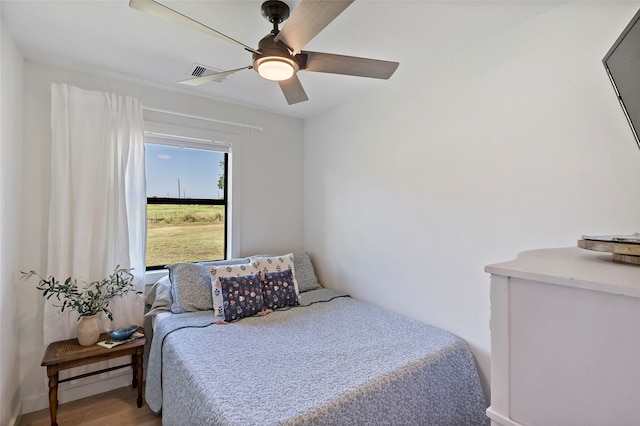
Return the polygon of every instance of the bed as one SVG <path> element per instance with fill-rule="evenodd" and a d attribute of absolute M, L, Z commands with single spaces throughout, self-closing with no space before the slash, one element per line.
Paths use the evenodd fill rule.
<path fill-rule="evenodd" d="M 473 355 L 464 341 L 450 333 L 325 288 L 300 284 L 297 304 L 278 309 L 264 316 L 247 316 L 224 325 L 213 309 L 199 309 L 177 314 L 165 314 L 155 322 L 147 372 L 146 401 L 153 413 L 162 413 L 163 424 L 174 425 L 331 425 L 360 424 L 487 425 L 486 404 Z"/>

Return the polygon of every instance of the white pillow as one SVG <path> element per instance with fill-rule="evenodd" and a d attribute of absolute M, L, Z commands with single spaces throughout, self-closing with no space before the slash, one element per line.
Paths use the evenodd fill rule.
<path fill-rule="evenodd" d="M 221 284 L 218 278 L 221 277 L 229 277 L 251 275 L 261 271 L 251 263 L 246 264 L 221 266 L 208 266 L 206 267 L 212 275 L 212 299 L 214 314 L 217 316 L 224 316 L 222 292 Z"/>
<path fill-rule="evenodd" d="M 251 257 L 250 264 L 256 268 L 259 271 L 266 273 L 281 272 L 289 269 L 292 271 L 294 287 L 295 287 L 296 295 L 299 295 L 298 281 L 297 282 L 294 264 L 294 254 L 292 253 L 280 256 L 259 256 Z"/>

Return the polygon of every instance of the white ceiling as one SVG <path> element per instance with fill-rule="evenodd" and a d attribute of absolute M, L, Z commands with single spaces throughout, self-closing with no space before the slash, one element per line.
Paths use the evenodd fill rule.
<path fill-rule="evenodd" d="M 224 70 L 251 65 L 251 54 L 234 44 L 160 19 L 130 8 L 127 0 L 38 1 L 26 0 L 1 0 L 3 20 L 14 36 L 25 57 L 29 60 L 94 72 L 99 72 L 165 85 L 169 88 L 250 106 L 294 117 L 308 118 L 386 82 L 382 80 L 300 71 L 299 76 L 310 101 L 289 106 L 276 83 L 262 79 L 251 69 L 233 74 L 221 83 L 213 82 L 196 87 L 188 87 L 174 82 L 190 77 L 186 74 L 193 62 Z M 428 66 L 448 54 L 526 20 L 559 4 L 545 1 L 401 1 L 357 0 L 306 46 L 308 50 L 396 61 L 401 64 L 392 79 L 410 75 L 419 78 Z M 261 1 L 227 1 L 217 0 L 183 1 L 158 0 L 170 7 L 248 45 L 257 47 L 257 42 L 271 30 L 271 24 L 262 17 L 260 10 Z M 300 2 L 286 0 L 293 11 Z"/>

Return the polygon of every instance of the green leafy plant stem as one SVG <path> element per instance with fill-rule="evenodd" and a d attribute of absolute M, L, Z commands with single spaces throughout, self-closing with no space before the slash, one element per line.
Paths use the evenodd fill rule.
<path fill-rule="evenodd" d="M 133 282 L 134 277 L 130 269 L 122 268 L 118 265 L 110 276 L 101 280 L 88 283 L 83 283 L 82 287 L 78 287 L 78 281 L 71 277 L 66 278 L 63 283 L 53 276 L 44 278 L 35 271 L 25 272 L 21 271 L 25 280 L 35 276 L 39 278 L 39 282 L 36 288 L 43 292 L 43 296 L 49 301 L 52 297 L 57 300 L 52 302 L 53 306 L 59 308 L 62 313 L 66 309 L 78 312 L 79 317 L 90 316 L 103 312 L 107 315 L 109 319 L 113 321 L 113 315 L 109 308 L 110 300 L 117 296 L 121 297 L 135 290 Z"/>

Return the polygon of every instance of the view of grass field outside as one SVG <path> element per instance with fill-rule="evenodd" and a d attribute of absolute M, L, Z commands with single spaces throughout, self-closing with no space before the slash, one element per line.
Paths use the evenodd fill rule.
<path fill-rule="evenodd" d="M 156 266 L 179 262 L 224 259 L 224 206 L 148 204 L 147 209 L 147 247 L 146 262 L 147 266 Z"/>
<path fill-rule="evenodd" d="M 213 150 L 189 148 L 178 146 L 148 143 L 145 146 L 147 185 L 147 241 L 146 264 L 148 268 L 161 266 L 178 262 L 192 262 L 225 259 L 225 210 L 224 201 L 224 183 L 225 153 Z"/>

